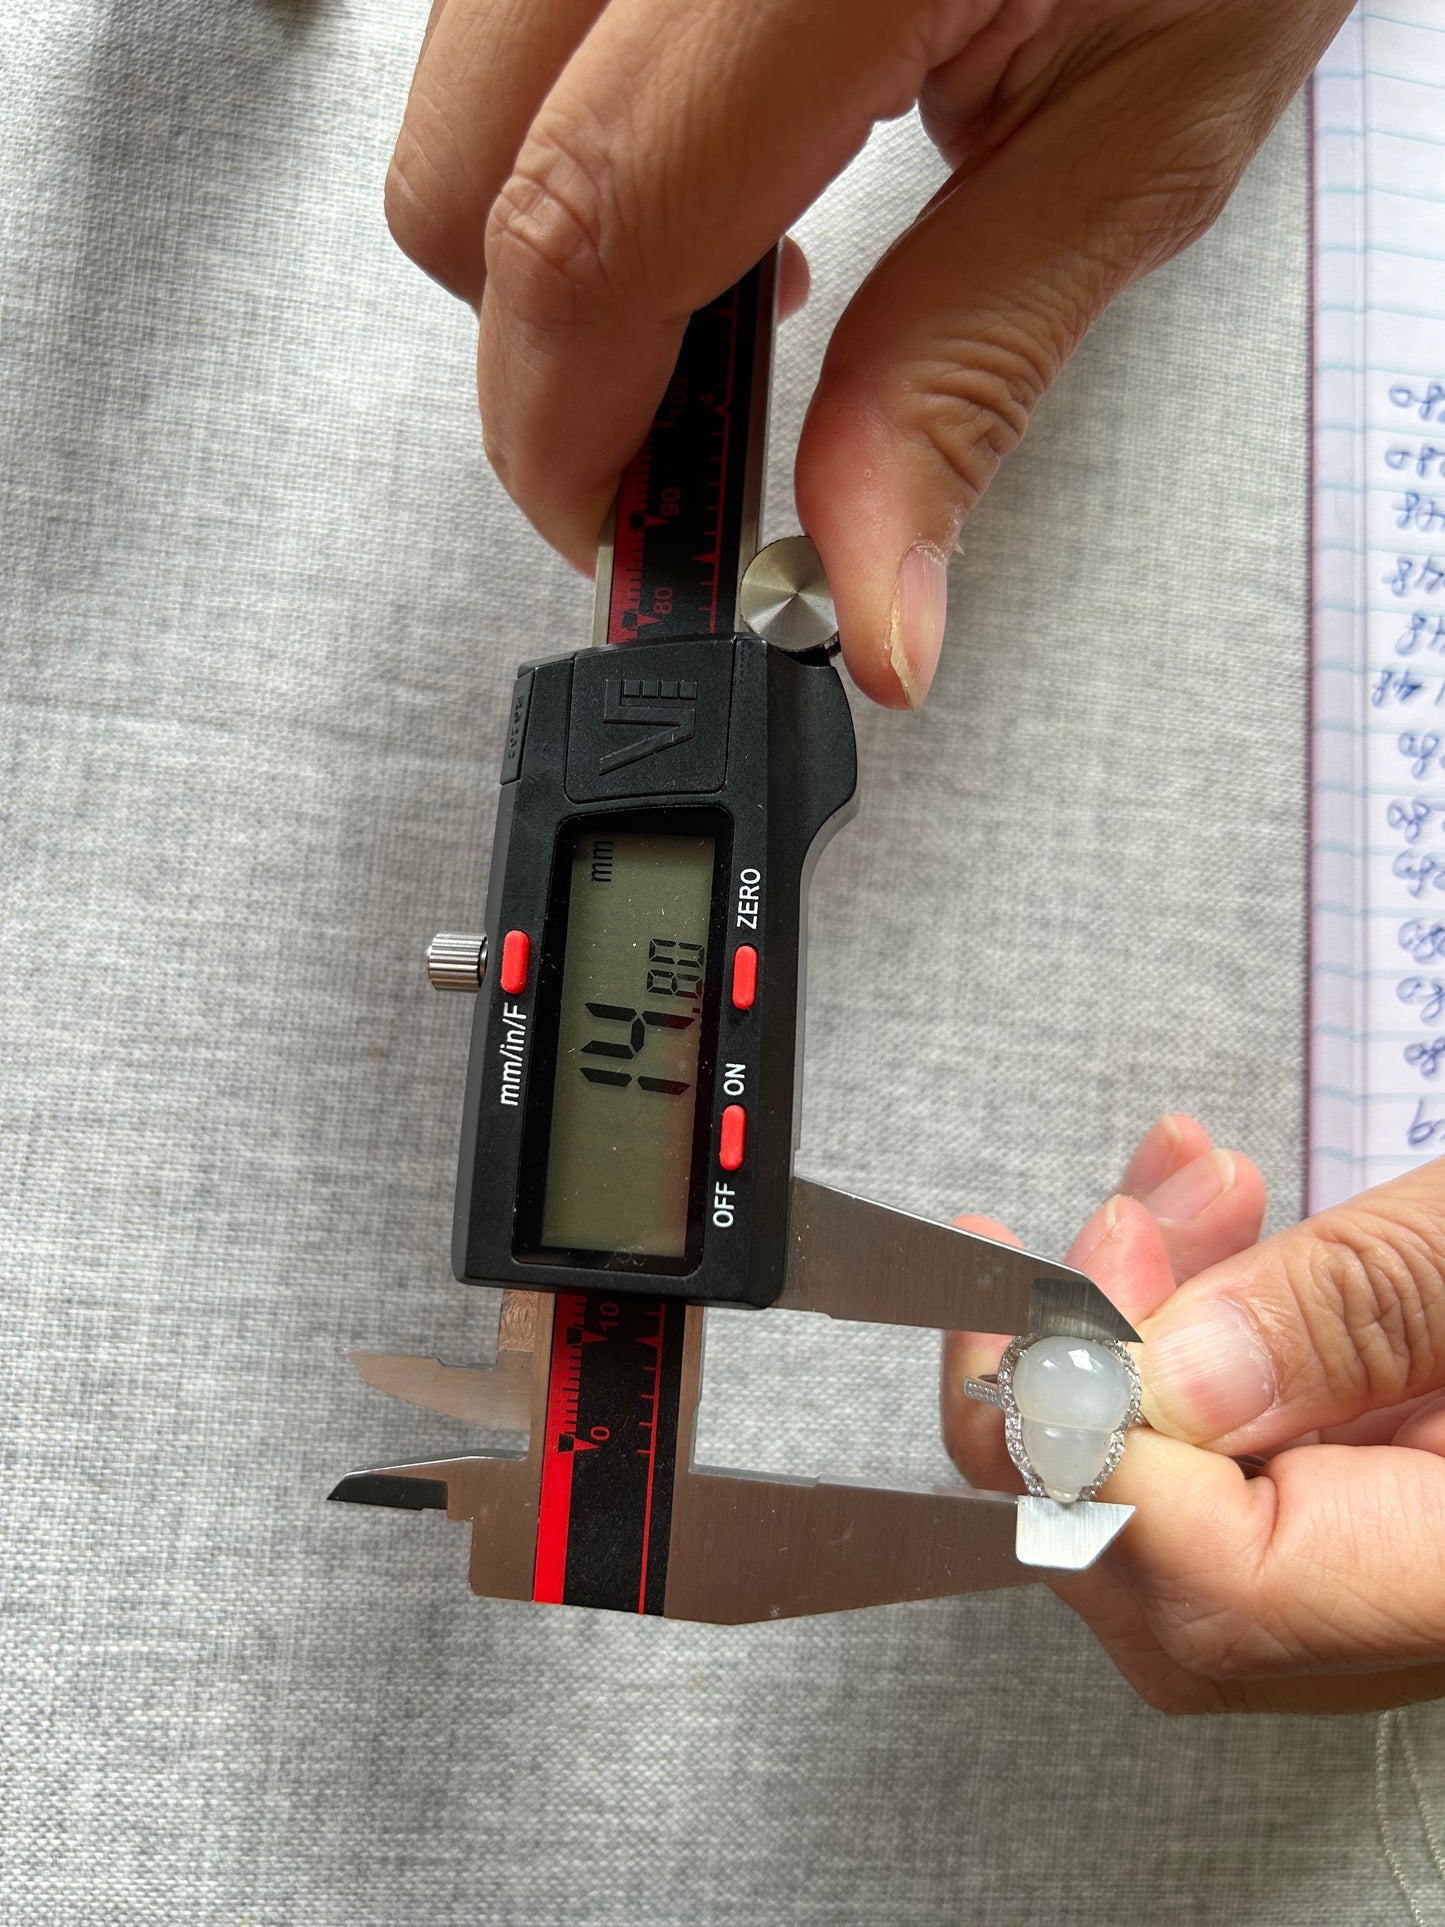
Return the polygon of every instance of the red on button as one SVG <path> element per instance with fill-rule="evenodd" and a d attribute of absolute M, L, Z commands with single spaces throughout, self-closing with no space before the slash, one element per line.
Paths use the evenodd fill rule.
<path fill-rule="evenodd" d="M 526 932 L 514 929 L 508 932 L 504 940 L 500 973 L 501 989 L 508 995 L 518 995 L 526 988 L 530 959 L 530 938 Z"/>
<path fill-rule="evenodd" d="M 735 1008 L 746 1012 L 753 1007 L 756 994 L 758 967 L 757 949 L 749 945 L 740 945 L 734 953 L 731 994 L 731 1000 Z"/>
<path fill-rule="evenodd" d="M 744 1160 L 747 1118 L 745 1109 L 740 1105 L 734 1104 L 726 1107 L 722 1113 L 719 1154 L 719 1164 L 724 1171 L 733 1172 L 740 1168 Z"/>

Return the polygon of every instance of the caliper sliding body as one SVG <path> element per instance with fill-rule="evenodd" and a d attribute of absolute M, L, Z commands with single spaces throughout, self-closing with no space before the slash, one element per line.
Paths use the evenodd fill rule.
<path fill-rule="evenodd" d="M 774 1307 L 889 1325 L 1130 1341 L 1138 1335 L 1086 1277 L 1026 1252 L 829 1189 L 792 1171 L 799 1109 L 807 881 L 820 847 L 856 808 L 856 755 L 849 707 L 833 662 L 827 589 L 800 538 L 756 555 L 774 308 L 772 257 L 694 318 L 648 440 L 624 475 L 599 562 L 593 648 L 519 670 L 505 740 L 483 937 L 440 936 L 427 955 L 432 982 L 478 995 L 464 1107 L 452 1260 L 459 1281 L 504 1287 L 496 1362 L 480 1370 L 372 1352 L 350 1355 L 369 1384 L 432 1410 L 518 1436 L 514 1451 L 395 1464 L 344 1478 L 333 1499 L 441 1511 L 472 1526 L 470 1583 L 481 1594 L 733 1624 L 1002 1587 L 1091 1562 L 1131 1515 L 1128 1507 L 977 1492 L 960 1484 L 907 1490 L 712 1469 L 694 1462 L 707 1308 Z"/>

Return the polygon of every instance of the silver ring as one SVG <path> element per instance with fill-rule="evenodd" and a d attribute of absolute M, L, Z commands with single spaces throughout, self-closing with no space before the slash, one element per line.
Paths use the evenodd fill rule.
<path fill-rule="evenodd" d="M 1014 1379 L 1019 1360 L 1033 1346 L 1048 1338 L 1059 1338 L 1066 1334 L 1036 1332 L 1014 1338 L 1003 1353 L 996 1373 L 965 1380 L 966 1396 L 1004 1411 L 1005 1438 L 1011 1460 L 1021 1474 L 1031 1495 L 1041 1498 L 1058 1498 L 1058 1494 L 1049 1490 L 1033 1464 L 1024 1440 L 1025 1423 L 1015 1396 Z M 1069 1345 L 1084 1345 L 1107 1352 L 1123 1366 L 1130 1396 L 1123 1417 L 1108 1435 L 1109 1442 L 1096 1471 L 1065 1504 L 1093 1498 L 1120 1464 L 1129 1429 L 1143 1423 L 1141 1382 L 1137 1365 L 1124 1344 L 1111 1338 L 1068 1338 Z"/>
<path fill-rule="evenodd" d="M 965 1395 L 972 1399 L 1002 1409 L 1004 1405 L 1004 1398 L 997 1379 L 997 1374 L 990 1374 L 983 1377 L 965 1379 Z"/>

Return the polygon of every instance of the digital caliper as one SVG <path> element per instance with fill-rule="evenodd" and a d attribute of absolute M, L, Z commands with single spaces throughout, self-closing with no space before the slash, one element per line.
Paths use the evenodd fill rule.
<path fill-rule="evenodd" d="M 452 1256 L 458 1280 L 504 1288 L 496 1363 L 478 1370 L 371 1352 L 350 1354 L 367 1382 L 425 1407 L 519 1436 L 516 1451 L 390 1466 L 346 1477 L 330 1496 L 366 1504 L 439 1509 L 472 1525 L 471 1585 L 480 1594 L 732 1623 L 992 1588 L 1091 1563 L 1132 1510 L 1092 1501 L 1138 1414 L 1137 1376 L 1122 1343 L 1138 1336 L 1089 1279 L 1023 1251 L 842 1194 L 793 1174 L 800 1094 L 806 888 L 818 851 L 857 803 L 851 712 L 835 667 L 832 603 L 811 545 L 796 537 L 756 554 L 774 306 L 772 257 L 694 319 L 647 441 L 624 475 L 599 563 L 593 649 L 523 666 L 507 718 L 484 936 L 442 935 L 427 952 L 432 983 L 479 993 L 467 1078 Z M 693 1463 L 707 1307 L 777 1307 L 887 1324 L 1023 1334 L 976 1395 L 1006 1406 L 1010 1446 L 1031 1490 L 1020 1500 L 952 1484 L 917 1491 L 711 1470 Z M 1047 1411 L 1058 1372 L 1081 1374 L 1095 1392 Z M 1082 1463 L 1086 1472 L 1060 1486 L 1049 1465 Z M 1028 1369 L 1044 1390 L 1012 1398 Z"/>

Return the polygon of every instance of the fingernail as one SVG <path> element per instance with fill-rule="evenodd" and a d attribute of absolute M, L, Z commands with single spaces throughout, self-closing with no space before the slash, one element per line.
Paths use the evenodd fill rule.
<path fill-rule="evenodd" d="M 1081 1266 L 1096 1253 L 1113 1233 L 1118 1219 L 1120 1199 L 1116 1193 L 1108 1199 L 1082 1227 L 1071 1250 L 1070 1261 L 1075 1267 Z"/>
<path fill-rule="evenodd" d="M 1144 1133 L 1126 1167 L 1119 1187 L 1122 1192 L 1138 1192 L 1148 1188 L 1149 1174 L 1159 1166 L 1161 1159 L 1167 1163 L 1170 1153 L 1182 1140 L 1182 1134 L 1174 1114 L 1162 1114 Z"/>
<path fill-rule="evenodd" d="M 1150 1320 L 1140 1364 L 1146 1414 L 1155 1428 L 1192 1441 L 1210 1440 L 1228 1434 L 1262 1416 L 1277 1400 L 1273 1366 L 1246 1311 L 1232 1299 L 1216 1297 L 1175 1309 L 1168 1305 Z"/>
<path fill-rule="evenodd" d="M 934 676 L 942 646 L 947 604 L 946 559 L 933 547 L 919 542 L 907 553 L 899 570 L 892 607 L 888 657 L 911 709 L 921 708 Z"/>
<path fill-rule="evenodd" d="M 1235 1180 L 1234 1160 L 1227 1151 L 1215 1150 L 1183 1167 L 1145 1195 L 1142 1201 L 1155 1219 L 1162 1223 L 1187 1224 L 1199 1216 L 1220 1197 L 1231 1189 Z"/>

